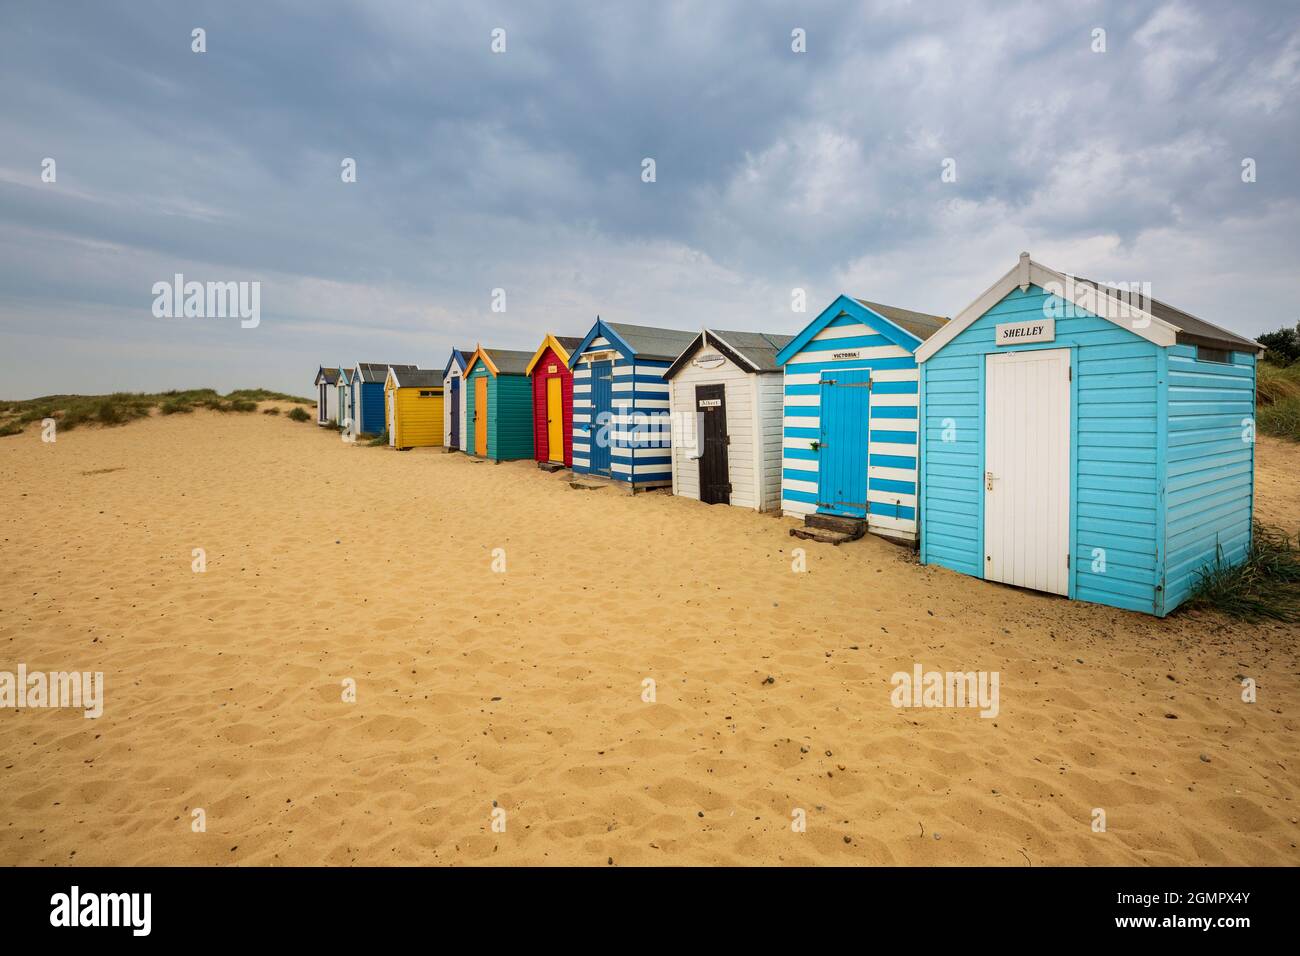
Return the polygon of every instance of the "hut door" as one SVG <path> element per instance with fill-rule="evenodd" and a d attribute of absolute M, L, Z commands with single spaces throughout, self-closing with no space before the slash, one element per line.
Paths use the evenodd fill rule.
<path fill-rule="evenodd" d="M 548 459 L 552 462 L 564 463 L 562 380 L 560 376 L 556 375 L 546 379 L 547 395 L 547 421 Z"/>
<path fill-rule="evenodd" d="M 396 391 L 395 389 L 388 392 L 388 417 L 389 445 L 396 447 L 397 443 L 396 428 L 397 428 L 396 409 Z"/>
<path fill-rule="evenodd" d="M 862 518 L 868 513 L 868 450 L 870 427 L 870 369 L 836 370 L 823 371 L 820 383 L 820 437 L 818 451 L 818 512 Z"/>
<path fill-rule="evenodd" d="M 479 456 L 486 456 L 487 452 L 488 396 L 488 384 L 486 375 L 480 375 L 474 379 L 475 390 L 474 453 Z"/>
<path fill-rule="evenodd" d="M 448 446 L 454 448 L 460 448 L 460 404 L 459 397 L 461 380 L 459 376 L 452 376 L 450 392 L 451 398 L 450 423 L 450 435 Z"/>
<path fill-rule="evenodd" d="M 728 452 L 729 440 L 726 423 L 725 385 L 716 384 L 712 385 L 697 385 L 695 391 L 697 420 L 700 424 L 700 441 L 699 476 L 700 500 L 706 504 L 729 503 L 731 488 L 729 481 Z"/>
<path fill-rule="evenodd" d="M 1063 595 L 1068 594 L 1070 499 L 1070 352 L 1067 348 L 987 355 L 986 363 L 984 513 L 985 579 Z"/>
<path fill-rule="evenodd" d="M 611 477 L 611 456 L 610 445 L 612 433 L 612 361 L 591 362 L 592 406 L 590 460 L 592 473 Z"/>

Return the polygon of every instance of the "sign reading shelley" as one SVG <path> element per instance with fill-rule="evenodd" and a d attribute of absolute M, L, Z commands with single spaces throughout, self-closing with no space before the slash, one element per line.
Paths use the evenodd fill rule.
<path fill-rule="evenodd" d="M 1049 318 L 1025 322 L 997 324 L 995 332 L 995 342 L 998 347 L 1026 343 L 1054 341 L 1054 319 Z"/>

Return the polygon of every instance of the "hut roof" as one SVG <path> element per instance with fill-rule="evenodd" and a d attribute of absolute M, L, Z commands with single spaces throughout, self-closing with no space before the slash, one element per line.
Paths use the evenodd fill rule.
<path fill-rule="evenodd" d="M 385 381 L 390 368 L 398 370 L 414 370 L 417 366 L 410 364 L 400 364 L 394 365 L 379 363 L 358 363 L 356 370 L 356 376 L 363 382 L 377 382 L 381 383 Z"/>
<path fill-rule="evenodd" d="M 395 383 L 398 387 L 411 387 L 426 388 L 443 385 L 443 376 L 436 370 L 422 369 L 412 366 L 392 366 L 391 370 Z"/>
<path fill-rule="evenodd" d="M 1204 345 L 1227 350 L 1258 352 L 1260 347 L 1257 342 L 1196 317 L 1154 298 L 1145 298 L 1140 304 L 1146 305 L 1151 314 L 1177 328 L 1177 343 L 1182 344 Z M 1100 289 L 1108 289 L 1119 291 L 1115 286 L 1075 276 L 1076 283 L 1086 283 Z"/>
<path fill-rule="evenodd" d="M 674 360 L 685 348 L 689 346 L 698 333 L 676 330 L 619 323 L 607 323 L 603 324 L 611 330 L 639 357 L 650 359 L 661 359 Z"/>
<path fill-rule="evenodd" d="M 1061 273 L 1033 260 L 1025 251 L 1013 267 L 960 313 L 937 335 L 917 349 L 917 361 L 924 362 L 956 337 L 1017 287 L 1024 289 L 1031 285 L 1053 290 L 1059 289 L 1066 299 L 1096 296 L 1106 301 L 1104 307 L 1088 310 L 1163 348 L 1178 344 L 1202 345 L 1229 351 L 1246 351 L 1257 354 L 1264 350 L 1257 342 L 1198 318 L 1155 299 L 1128 295 L 1114 285 L 1084 279 L 1074 274 Z M 1076 291 L 1081 287 L 1086 290 L 1081 297 Z"/>
<path fill-rule="evenodd" d="M 754 332 L 746 332 L 706 329 L 698 334 L 680 354 L 665 374 L 666 379 L 674 377 L 706 344 L 715 348 L 743 370 L 751 372 L 775 372 L 781 369 L 776 360 L 778 352 L 793 340 L 794 336 Z"/>
<path fill-rule="evenodd" d="M 949 320 L 945 317 L 937 316 L 855 298 L 858 303 L 888 319 L 923 342 L 945 325 Z"/>
<path fill-rule="evenodd" d="M 494 374 L 519 375 L 525 375 L 533 353 L 519 350 L 492 349 L 481 347 L 477 350 L 487 359 L 488 366 Z"/>
<path fill-rule="evenodd" d="M 453 363 L 457 364 L 463 372 L 474 350 L 465 350 L 453 347 L 447 362 L 443 370 L 444 379 L 449 373 Z"/>
<path fill-rule="evenodd" d="M 337 383 L 340 371 L 338 368 L 333 368 L 319 367 L 316 379 L 317 384 L 323 383 L 332 385 Z"/>

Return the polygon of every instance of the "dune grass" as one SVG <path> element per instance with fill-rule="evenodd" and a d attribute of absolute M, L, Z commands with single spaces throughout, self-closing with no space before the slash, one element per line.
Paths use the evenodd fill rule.
<path fill-rule="evenodd" d="M 49 418 L 56 419 L 59 431 L 68 431 L 84 424 L 94 424 L 107 427 L 118 426 L 150 415 L 155 408 L 163 415 L 190 413 L 198 408 L 230 413 L 256 412 L 260 401 L 290 402 L 299 405 L 311 404 L 314 400 L 264 389 L 239 389 L 224 396 L 213 389 L 192 389 L 152 393 L 115 393 L 108 395 L 52 395 L 28 400 L 0 401 L 0 436 L 19 435 L 26 425 Z"/>
<path fill-rule="evenodd" d="M 1223 565 L 1221 552 L 1216 558 L 1216 563 L 1201 570 L 1192 595 L 1186 603 L 1186 607 L 1216 610 L 1225 615 L 1250 621 L 1273 620 L 1291 623 L 1300 621 L 1300 543 L 1281 529 L 1255 522 L 1251 547 L 1242 564 L 1230 567 Z"/>
<path fill-rule="evenodd" d="M 305 422 L 313 420 L 313 416 L 309 414 L 306 410 L 301 407 L 295 407 L 288 412 L 287 417 L 292 420 L 298 422 Z"/>
<path fill-rule="evenodd" d="M 1256 424 L 1258 432 L 1300 442 L 1300 362 L 1283 367 L 1266 361 L 1257 364 Z"/>

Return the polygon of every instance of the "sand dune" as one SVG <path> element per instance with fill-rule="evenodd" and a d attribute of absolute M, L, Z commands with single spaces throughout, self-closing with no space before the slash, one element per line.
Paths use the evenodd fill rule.
<path fill-rule="evenodd" d="M 807 574 L 792 573 L 791 521 L 654 494 L 578 490 L 526 463 L 494 465 L 436 451 L 345 446 L 332 432 L 267 416 L 195 412 L 108 430 L 80 429 L 44 446 L 35 431 L 0 442 L 0 667 L 103 670 L 107 700 L 100 720 L 61 710 L 0 710 L 0 861 L 15 864 L 1105 864 L 1296 864 L 1298 835 L 1297 628 L 1180 614 L 1166 621 L 992 585 L 915 564 L 909 552 L 873 537 L 839 548 L 807 544 Z M 998 670 L 1001 713 L 985 720 L 972 710 L 893 708 L 889 676 L 916 663 L 938 670 Z M 1300 528 L 1297 448 L 1261 441 L 1259 514 Z M 1258 680 L 1258 703 L 1240 701 L 1241 675 Z M 206 549 L 207 572 L 192 572 L 192 549 Z M 1107 832 L 1092 832 L 1092 809 L 1105 809 Z M 343 679 L 356 680 L 357 702 L 342 702 Z M 492 832 L 493 805 L 505 811 L 506 832 Z M 656 703 L 642 702 L 643 679 L 656 681 Z M 206 833 L 191 831 L 193 809 L 205 810 Z M 806 811 L 807 832 L 791 832 L 794 810 Z M 493 549 L 505 549 L 506 573 L 493 572 Z"/>

